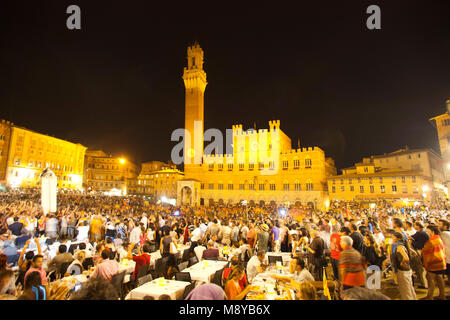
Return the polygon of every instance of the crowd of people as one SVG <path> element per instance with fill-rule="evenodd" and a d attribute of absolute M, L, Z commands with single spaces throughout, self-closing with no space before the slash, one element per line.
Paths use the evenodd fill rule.
<path fill-rule="evenodd" d="M 383 286 L 392 281 L 398 289 L 399 298 L 405 300 L 417 300 L 417 289 L 428 290 L 424 299 L 446 299 L 445 287 L 449 285 L 450 238 L 448 208 L 443 204 L 432 207 L 418 206 L 398 208 L 384 202 L 370 208 L 354 202 L 334 202 L 327 211 L 301 206 L 284 207 L 273 205 L 245 206 L 241 204 L 200 207 L 175 206 L 150 203 L 144 197 L 134 196 L 122 197 L 84 194 L 71 192 L 57 194 L 57 212 L 44 215 L 41 208 L 39 190 L 11 190 L 0 195 L 0 299 L 51 300 L 80 299 L 118 299 L 124 296 L 113 284 L 114 276 L 118 274 L 120 261 L 131 260 L 137 264 L 123 290 L 127 292 L 138 286 L 141 268 L 150 264 L 151 253 L 157 251 L 168 261 L 164 276 L 171 280 L 178 271 L 179 258 L 175 248 L 182 244 L 188 248 L 189 258 L 195 257 L 197 261 L 206 260 L 230 261 L 223 271 L 221 283 L 198 283 L 184 299 L 241 300 L 258 289 L 253 283 L 254 279 L 269 268 L 268 253 L 286 253 L 290 258 L 288 275 L 274 275 L 279 290 L 286 292 L 287 299 L 305 300 L 326 299 L 390 299 L 383 292 Z M 70 288 L 60 278 L 89 272 L 90 278 L 78 288 Z M 327 293 L 328 280 L 332 281 L 332 294 Z M 435 287 L 439 293 L 435 298 Z"/>

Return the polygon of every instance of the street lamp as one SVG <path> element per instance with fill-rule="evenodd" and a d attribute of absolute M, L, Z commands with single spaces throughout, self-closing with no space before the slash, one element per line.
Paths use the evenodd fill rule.
<path fill-rule="evenodd" d="M 126 160 L 124 158 L 120 158 L 119 161 L 121 164 L 125 164 Z"/>

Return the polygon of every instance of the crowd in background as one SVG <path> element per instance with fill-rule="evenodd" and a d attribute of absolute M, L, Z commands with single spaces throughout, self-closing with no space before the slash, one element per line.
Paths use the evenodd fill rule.
<path fill-rule="evenodd" d="M 58 194 L 56 212 L 43 215 L 40 204 L 39 190 L 17 190 L 0 194 L 0 299 L 57 299 L 118 299 L 120 295 L 110 282 L 118 270 L 118 263 L 124 259 L 135 260 L 136 268 L 125 291 L 135 287 L 139 268 L 150 263 L 150 253 L 159 250 L 169 261 L 165 276 L 170 280 L 178 270 L 178 262 L 171 245 L 188 245 L 190 255 L 198 260 L 211 259 L 230 261 L 229 266 L 224 269 L 222 286 L 207 283 L 197 286 L 185 299 L 244 299 L 249 292 L 256 289 L 251 280 L 268 268 L 266 261 L 268 252 L 289 254 L 292 277 L 277 276 L 281 289 L 287 291 L 290 298 L 302 300 L 319 299 L 325 296 L 314 284 L 327 278 L 335 282 L 335 299 L 390 299 L 382 293 L 387 278 L 392 278 L 398 289 L 401 300 L 417 300 L 416 289 L 428 289 L 425 299 L 446 299 L 445 286 L 449 284 L 450 238 L 448 210 L 444 203 L 434 207 L 418 206 L 395 207 L 383 202 L 370 209 L 355 202 L 334 202 L 327 211 L 301 206 L 253 205 L 216 205 L 205 207 L 173 206 L 151 203 L 143 197 L 132 196 L 124 197 L 92 195 L 71 192 Z M 94 270 L 87 282 L 76 293 L 59 281 L 61 277 L 84 272 Z M 382 277 L 381 288 L 367 284 L 373 270 Z M 55 253 L 49 250 L 54 243 L 58 244 Z M 436 287 L 440 293 L 434 297 Z"/>

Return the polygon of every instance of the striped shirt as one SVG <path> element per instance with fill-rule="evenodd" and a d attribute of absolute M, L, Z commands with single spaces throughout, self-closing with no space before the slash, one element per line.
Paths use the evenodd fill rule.
<path fill-rule="evenodd" d="M 364 276 L 363 261 L 363 257 L 358 251 L 353 248 L 348 248 L 340 252 L 339 263 L 338 267 L 340 272 L 342 284 L 348 286 L 364 286 L 365 282 Z"/>

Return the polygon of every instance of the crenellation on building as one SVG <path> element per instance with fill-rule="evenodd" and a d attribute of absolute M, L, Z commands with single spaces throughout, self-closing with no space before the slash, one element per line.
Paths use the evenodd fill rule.
<path fill-rule="evenodd" d="M 203 144 L 188 154 L 202 154 L 203 163 L 197 165 L 185 164 L 184 168 L 185 178 L 178 181 L 177 204 L 208 205 L 214 203 L 235 203 L 246 199 L 250 203 L 274 202 L 279 204 L 284 203 L 311 205 L 318 208 L 326 208 L 328 204 L 327 176 L 336 174 L 336 169 L 333 161 L 325 157 L 325 152 L 317 147 L 313 147 L 293 149 L 291 139 L 281 129 L 281 120 L 269 120 L 267 128 L 243 130 L 243 124 L 233 124 L 233 154 L 215 154 L 207 155 L 203 154 Z M 203 60 L 203 52 L 199 46 L 188 48 L 188 65 L 184 70 L 184 75 L 186 92 L 185 119 L 185 128 L 190 131 L 194 125 L 194 121 L 204 121 L 204 103 L 203 99 L 204 87 L 203 79 L 206 79 L 206 73 L 199 66 L 192 68 L 196 63 L 195 58 L 198 54 Z M 196 78 L 198 82 L 188 81 L 192 77 Z M 194 96 L 195 91 L 201 93 Z"/>

